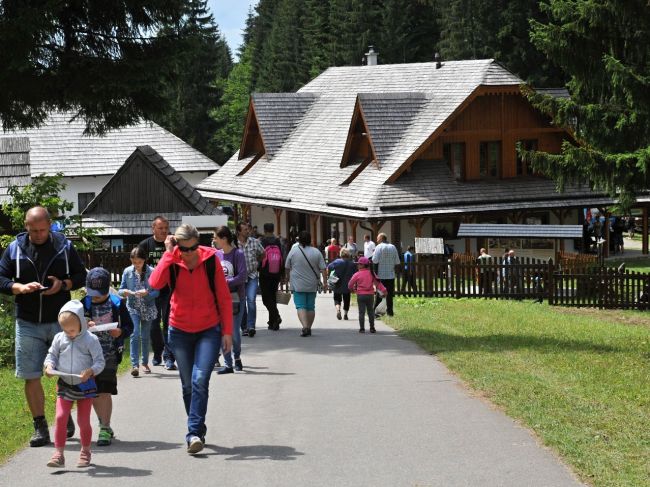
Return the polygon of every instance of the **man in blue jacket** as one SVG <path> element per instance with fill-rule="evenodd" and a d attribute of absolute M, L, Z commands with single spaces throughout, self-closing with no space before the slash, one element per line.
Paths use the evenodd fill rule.
<path fill-rule="evenodd" d="M 55 334 L 61 331 L 57 321 L 58 314 L 63 305 L 71 299 L 70 291 L 85 285 L 86 271 L 82 261 L 71 242 L 61 233 L 51 231 L 51 217 L 45 208 L 38 206 L 28 210 L 25 217 L 26 232 L 19 234 L 4 252 L 0 261 L 0 292 L 15 296 L 16 320 L 16 377 L 25 379 L 25 396 L 34 421 L 34 433 L 30 440 L 30 446 L 34 447 L 46 445 L 50 442 L 48 426 L 44 414 L 44 393 L 41 381 L 44 360 Z M 68 437 L 74 433 L 74 424 L 69 422 Z"/>

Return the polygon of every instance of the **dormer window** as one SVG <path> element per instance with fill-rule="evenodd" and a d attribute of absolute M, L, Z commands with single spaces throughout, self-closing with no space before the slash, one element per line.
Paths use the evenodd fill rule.
<path fill-rule="evenodd" d="M 465 143 L 460 142 L 458 143 L 448 143 L 443 145 L 443 156 L 447 164 L 455 179 L 462 182 L 465 178 Z"/>

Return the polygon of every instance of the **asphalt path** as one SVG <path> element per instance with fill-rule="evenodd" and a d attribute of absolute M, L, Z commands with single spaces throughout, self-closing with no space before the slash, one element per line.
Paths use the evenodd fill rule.
<path fill-rule="evenodd" d="M 267 311 L 258 300 L 258 333 L 253 339 L 244 337 L 243 353 L 244 372 L 212 377 L 207 421 L 208 431 L 204 452 L 193 457 L 185 452 L 184 438 L 186 422 L 178 374 L 156 366 L 151 376 L 120 376 L 112 424 L 117 437 L 110 447 L 94 447 L 91 468 L 77 469 L 78 434 L 66 445 L 66 469 L 45 467 L 54 447 L 26 448 L 0 468 L 0 486 L 173 486 L 229 485 L 234 486 L 553 486 L 582 486 L 554 454 L 542 446 L 532 434 L 496 408 L 467 390 L 439 361 L 379 322 L 376 334 L 358 334 L 356 307 L 351 308 L 349 321 L 337 321 L 330 295 L 319 297 L 312 337 L 301 338 L 294 305 L 281 306 L 283 321 L 280 332 L 266 330 Z M 98 433 L 93 416 L 93 441 Z"/>

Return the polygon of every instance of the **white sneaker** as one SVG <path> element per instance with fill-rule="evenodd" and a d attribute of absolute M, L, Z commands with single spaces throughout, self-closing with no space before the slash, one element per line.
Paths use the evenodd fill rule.
<path fill-rule="evenodd" d="M 191 455 L 193 455 L 200 452 L 204 447 L 204 445 L 200 438 L 196 436 L 193 436 L 188 443 L 187 449 L 187 453 Z"/>

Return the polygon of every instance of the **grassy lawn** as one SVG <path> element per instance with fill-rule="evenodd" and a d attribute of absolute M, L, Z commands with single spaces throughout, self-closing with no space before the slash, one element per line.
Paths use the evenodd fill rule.
<path fill-rule="evenodd" d="M 28 446 L 28 441 L 33 431 L 32 419 L 24 395 L 24 381 L 15 378 L 14 368 L 0 368 L 0 411 L 3 411 L 3 419 L 0 423 L 0 465 L 6 462 L 8 458 L 21 449 Z M 46 397 L 46 417 L 51 428 L 53 424 L 56 396 L 56 378 L 42 378 Z M 128 346 L 128 339 L 123 357 L 119 370 L 122 374 L 130 369 Z M 93 428 L 93 436 L 97 434 L 95 425 L 96 419 L 93 412 L 92 420 Z M 72 413 L 76 416 L 76 412 Z"/>
<path fill-rule="evenodd" d="M 623 257 L 614 259 L 607 260 L 607 267 L 616 267 L 625 261 L 626 269 L 633 271 L 645 273 L 650 273 L 650 257 L 642 257 L 631 259 L 626 259 Z"/>
<path fill-rule="evenodd" d="M 473 388 L 504 409 L 506 413 L 534 430 L 544 443 L 558 452 L 582 479 L 596 486 L 633 486 L 650 485 L 650 314 L 631 311 L 611 311 L 570 309 L 530 303 L 489 300 L 400 298 L 397 302 L 396 316 L 386 321 L 400 333 L 434 354 Z"/>

